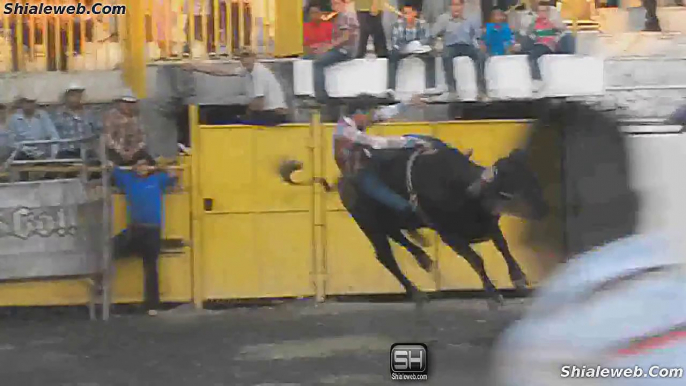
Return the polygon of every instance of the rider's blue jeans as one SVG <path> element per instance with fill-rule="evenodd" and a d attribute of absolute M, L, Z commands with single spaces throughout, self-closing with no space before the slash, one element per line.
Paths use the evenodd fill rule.
<path fill-rule="evenodd" d="M 410 202 L 389 188 L 379 177 L 373 170 L 372 170 L 366 168 L 359 171 L 356 177 L 360 188 L 363 192 L 384 205 L 400 213 L 409 213 L 412 209 Z"/>

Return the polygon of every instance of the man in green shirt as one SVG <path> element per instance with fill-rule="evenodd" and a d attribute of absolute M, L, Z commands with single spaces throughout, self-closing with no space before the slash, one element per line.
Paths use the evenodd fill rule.
<path fill-rule="evenodd" d="M 388 53 L 386 42 L 387 43 L 382 22 L 383 7 L 385 0 L 355 0 L 355 6 L 357 14 L 357 18 L 360 25 L 360 38 L 358 48 L 357 57 L 361 58 L 365 56 L 367 47 L 367 42 L 371 34 L 373 40 L 375 52 L 377 57 L 387 57 Z"/>

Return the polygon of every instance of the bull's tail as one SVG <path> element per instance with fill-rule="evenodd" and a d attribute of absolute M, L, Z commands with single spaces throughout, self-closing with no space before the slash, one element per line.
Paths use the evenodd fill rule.
<path fill-rule="evenodd" d="M 279 174 L 284 182 L 292 185 L 307 186 L 312 185 L 317 183 L 321 184 L 326 192 L 330 192 L 335 191 L 333 187 L 325 178 L 321 177 L 316 177 L 308 181 L 300 182 L 294 181 L 292 177 L 294 173 L 303 169 L 303 163 L 297 160 L 283 160 L 279 166 Z"/>

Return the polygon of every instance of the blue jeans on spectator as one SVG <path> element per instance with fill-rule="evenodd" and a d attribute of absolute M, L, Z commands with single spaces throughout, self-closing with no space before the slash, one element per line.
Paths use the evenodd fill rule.
<path fill-rule="evenodd" d="M 485 60 L 484 56 L 479 49 L 474 46 L 467 44 L 457 44 L 444 47 L 442 57 L 445 74 L 445 78 L 450 92 L 456 91 L 456 80 L 454 74 L 453 58 L 463 56 L 467 56 L 471 58 L 474 63 L 476 70 L 479 91 L 483 93 L 486 89 L 485 85 L 484 68 Z"/>
<path fill-rule="evenodd" d="M 547 55 L 555 53 L 549 47 L 543 44 L 535 44 L 532 48 L 528 53 L 528 57 L 531 71 L 531 75 L 534 80 L 541 80 L 540 68 L 538 63 L 538 59 L 544 55 Z"/>
<path fill-rule="evenodd" d="M 554 53 L 561 54 L 575 54 L 576 50 L 576 39 L 572 34 L 567 32 L 562 35 L 556 45 Z M 519 35 L 517 39 L 521 46 L 521 53 L 529 53 L 533 48 L 534 44 L 534 40 L 527 36 L 523 36 Z"/>
<path fill-rule="evenodd" d="M 377 173 L 373 169 L 367 168 L 363 168 L 358 172 L 356 177 L 358 185 L 362 192 L 366 194 L 380 203 L 397 212 L 402 215 L 412 213 L 412 207 L 408 200 L 407 200 L 391 189 L 382 181 Z"/>
<path fill-rule="evenodd" d="M 348 53 L 335 48 L 323 54 L 316 59 L 315 59 L 313 64 L 314 88 L 315 96 L 317 100 L 324 100 L 328 99 L 328 96 L 325 85 L 325 70 L 326 68 L 341 62 L 347 61 L 352 59 L 352 53 Z"/>
<path fill-rule="evenodd" d="M 393 90 L 396 88 L 397 76 L 397 71 L 400 61 L 403 59 L 414 55 L 420 58 L 425 63 L 425 80 L 427 88 L 434 88 L 436 83 L 435 66 L 435 58 L 432 53 L 420 54 L 406 54 L 396 50 L 391 50 L 388 62 L 388 88 Z"/>

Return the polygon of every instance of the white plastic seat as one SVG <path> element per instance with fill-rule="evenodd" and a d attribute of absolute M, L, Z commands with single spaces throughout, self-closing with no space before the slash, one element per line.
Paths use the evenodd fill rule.
<path fill-rule="evenodd" d="M 326 89 L 330 97 L 340 98 L 345 97 L 353 97 L 363 93 L 378 95 L 387 90 L 387 59 L 356 59 L 333 65 L 325 70 Z M 295 60 L 293 64 L 294 92 L 295 96 L 314 96 L 313 61 L 309 60 Z"/>
<path fill-rule="evenodd" d="M 297 96 L 314 96 L 313 75 L 313 60 L 295 60 L 293 63 L 293 73 L 294 95 Z"/>
<path fill-rule="evenodd" d="M 396 92 L 399 96 L 408 95 L 410 96 L 423 93 L 427 87 L 425 79 L 425 65 L 423 59 L 416 57 L 408 57 L 400 61 L 396 75 Z"/>
<path fill-rule="evenodd" d="M 456 90 L 459 100 L 466 101 L 477 101 L 478 92 L 477 75 L 475 66 L 473 61 L 470 57 L 464 56 L 453 58 L 453 68 L 456 81 Z"/>
<path fill-rule="evenodd" d="M 533 98 L 533 84 L 527 55 L 506 55 L 504 56 L 494 56 L 487 59 L 485 69 L 487 92 L 490 98 L 497 100 L 520 99 L 529 99 Z"/>
<path fill-rule="evenodd" d="M 376 95 L 384 93 L 387 89 L 387 59 L 381 58 L 376 58 L 372 59 L 356 59 L 337 64 L 326 69 L 325 73 L 326 81 L 326 88 L 330 97 L 342 98 L 347 97 L 352 97 L 362 94 L 369 94 Z"/>
<path fill-rule="evenodd" d="M 602 59 L 588 56 L 566 55 L 554 54 L 556 55 L 544 55 L 539 60 L 539 65 L 543 82 L 543 87 L 541 91 L 541 96 L 552 97 L 566 97 L 579 96 L 602 95 L 604 90 L 604 62 Z"/>

